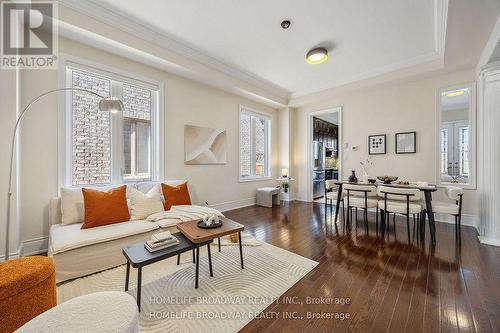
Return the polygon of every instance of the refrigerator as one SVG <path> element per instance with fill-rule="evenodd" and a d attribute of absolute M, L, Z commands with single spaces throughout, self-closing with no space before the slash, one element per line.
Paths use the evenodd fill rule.
<path fill-rule="evenodd" d="M 325 148 L 323 143 L 318 141 L 312 141 L 312 160 L 313 169 L 312 173 L 313 189 L 313 200 L 324 196 L 325 186 L 325 172 L 324 168 L 325 164 Z"/>

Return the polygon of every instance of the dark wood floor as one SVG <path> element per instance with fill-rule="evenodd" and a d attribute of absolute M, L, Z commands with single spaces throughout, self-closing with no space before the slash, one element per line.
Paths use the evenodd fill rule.
<path fill-rule="evenodd" d="M 500 248 L 480 245 L 475 228 L 467 227 L 462 228 L 462 247 L 456 246 L 454 225 L 437 223 L 437 244 L 434 249 L 430 246 L 428 233 L 424 243 L 415 242 L 408 244 L 405 220 L 396 221 L 396 235 L 391 231 L 389 239 L 383 240 L 375 234 L 374 215 L 370 216 L 370 228 L 367 236 L 360 216 L 358 227 L 349 234 L 344 233 L 338 221 L 339 233 L 336 232 L 329 209 L 326 215 L 323 204 L 294 202 L 284 206 L 271 208 L 249 207 L 227 212 L 227 216 L 245 224 L 245 229 L 261 240 L 319 262 L 319 265 L 266 309 L 265 313 L 269 318 L 255 319 L 243 328 L 242 332 L 397 332 L 444 332 L 459 331 L 500 332 Z M 349 298 L 351 305 L 306 305 L 307 297 L 325 297 L 331 300 Z M 350 319 L 307 319 L 308 312 L 323 314 L 332 313 L 350 315 Z M 284 314 L 297 319 L 283 319 Z"/>

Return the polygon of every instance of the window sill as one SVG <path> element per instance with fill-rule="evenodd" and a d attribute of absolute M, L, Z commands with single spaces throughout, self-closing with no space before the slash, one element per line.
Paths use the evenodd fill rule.
<path fill-rule="evenodd" d="M 241 183 L 251 182 L 268 181 L 274 179 L 270 176 L 266 176 L 268 177 L 258 177 L 240 178 L 239 181 Z"/>
<path fill-rule="evenodd" d="M 457 187 L 461 188 L 465 190 L 477 190 L 477 188 L 475 184 L 468 184 L 452 183 L 448 183 L 444 182 L 436 185 L 439 188 L 445 188 L 449 186 Z"/>

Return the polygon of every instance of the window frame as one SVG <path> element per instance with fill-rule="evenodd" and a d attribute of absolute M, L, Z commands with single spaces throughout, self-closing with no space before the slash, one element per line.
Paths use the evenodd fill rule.
<path fill-rule="evenodd" d="M 476 189 L 477 169 L 477 136 L 476 132 L 477 114 L 476 86 L 475 82 L 467 82 L 469 83 L 458 84 L 437 89 L 436 102 L 436 164 L 435 168 L 436 172 L 436 183 L 437 187 L 455 186 L 465 189 Z M 468 114 L 469 130 L 469 158 L 470 162 L 469 169 L 469 182 L 466 184 L 447 182 L 441 181 L 441 128 L 442 124 L 441 107 L 441 97 L 443 92 L 461 89 L 463 88 L 468 88 L 470 93 Z M 448 133 L 448 137 L 450 137 L 450 133 Z M 455 133 L 451 133 L 451 135 L 455 135 Z"/>
<path fill-rule="evenodd" d="M 269 180 L 273 178 L 272 173 L 272 115 L 264 112 L 255 110 L 250 108 L 243 105 L 239 105 L 238 128 L 238 136 L 239 134 L 238 143 L 239 150 L 238 153 L 238 176 L 239 182 L 245 182 L 260 181 Z M 241 119 L 243 114 L 256 117 L 267 120 L 266 142 L 265 151 L 265 165 L 266 172 L 264 176 L 253 175 L 246 177 L 242 177 L 241 152 Z M 255 169 L 254 157 L 253 153 L 254 149 L 252 145 L 251 164 L 252 170 Z M 254 137 L 253 131 L 251 129 L 252 144 L 253 145 Z M 251 128 L 253 128 L 253 122 Z"/>
<path fill-rule="evenodd" d="M 164 83 L 147 78 L 111 67 L 64 54 L 60 56 L 59 77 L 59 88 L 72 87 L 72 71 L 75 70 L 111 80 L 111 96 L 121 95 L 121 84 L 118 86 L 112 83 L 116 81 L 150 89 L 154 92 L 152 99 L 150 120 L 151 124 L 151 178 L 138 178 L 124 179 L 123 172 L 123 117 L 121 113 L 111 115 L 111 179 L 110 183 L 78 185 L 73 185 L 72 162 L 72 93 L 71 89 L 61 94 L 59 105 L 59 165 L 58 169 L 59 179 L 59 187 L 73 187 L 77 188 L 86 186 L 93 187 L 105 186 L 146 181 L 158 181 L 163 179 L 164 169 L 164 118 L 163 101 Z"/>

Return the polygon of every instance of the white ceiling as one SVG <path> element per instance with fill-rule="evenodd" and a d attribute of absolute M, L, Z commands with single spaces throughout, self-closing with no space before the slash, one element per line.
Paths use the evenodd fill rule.
<path fill-rule="evenodd" d="M 168 1 L 158 0 L 141 1 L 131 0 L 102 0 L 102 2 L 136 21 L 141 22 L 226 64 L 279 86 L 294 94 L 300 94 L 330 87 L 354 80 L 362 74 L 377 71 L 382 68 L 391 68 L 403 63 L 412 63 L 417 59 L 435 52 L 435 0 L 379 0 L 375 1 L 353 0 L 272 0 L 237 1 L 233 0 L 172 0 Z M 330 50 L 330 58 L 325 64 L 313 66 L 305 63 L 304 58 L 307 51 L 316 45 L 326 45 Z M 291 20 L 292 24 L 288 30 L 281 29 L 280 22 L 285 18 Z"/>
<path fill-rule="evenodd" d="M 327 113 L 316 115 L 314 116 L 320 119 L 324 120 L 333 124 L 337 125 L 339 124 L 338 117 L 338 112 L 333 112 L 335 113 Z"/>
<path fill-rule="evenodd" d="M 459 109 L 464 109 L 469 107 L 469 103 L 470 93 L 468 88 L 464 87 L 463 89 L 453 89 L 449 91 L 452 92 L 458 90 L 464 90 L 465 93 L 463 95 L 455 96 L 447 96 L 445 95 L 441 97 L 441 110 L 446 111 L 454 110 Z"/>
<path fill-rule="evenodd" d="M 500 0 L 379 0 L 375 1 L 357 0 L 177 0 L 58 0 L 63 6 L 60 12 L 60 33 L 67 37 L 122 55 L 129 54 L 135 60 L 205 83 L 227 90 L 272 106 L 296 106 L 321 98 L 332 90 L 406 79 L 438 71 L 445 72 L 476 67 L 500 11 Z M 316 46 L 324 46 L 329 49 L 330 59 L 322 65 L 307 65 L 304 59 L 306 52 Z M 284 19 L 290 19 L 293 25 L 284 31 L 279 24 Z M 144 41 L 157 48 L 146 47 L 134 38 Z M 67 7 L 83 16 L 74 15 Z"/>

